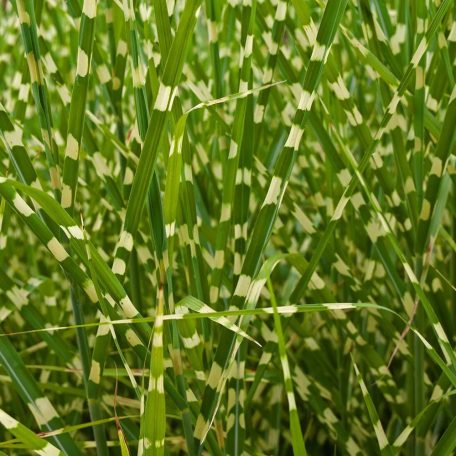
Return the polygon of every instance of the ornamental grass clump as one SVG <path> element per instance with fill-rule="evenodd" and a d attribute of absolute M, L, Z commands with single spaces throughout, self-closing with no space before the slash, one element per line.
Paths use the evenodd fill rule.
<path fill-rule="evenodd" d="M 67 0 L 11 0 L 0 5 L 0 455 L 270 455 L 451 455 L 456 449 L 456 310 L 456 209 L 455 205 L 456 147 L 456 8 L 453 0 L 310 0 L 151 0 Z"/>

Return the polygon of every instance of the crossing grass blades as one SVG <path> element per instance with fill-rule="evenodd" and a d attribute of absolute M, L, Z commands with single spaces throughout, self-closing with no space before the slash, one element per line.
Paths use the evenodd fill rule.
<path fill-rule="evenodd" d="M 452 455 L 456 446 L 456 307 L 456 166 L 456 7 L 453 0 L 228 0 L 67 0 L 11 0 L 0 7 L 0 454 L 81 455 L 337 455 Z"/>

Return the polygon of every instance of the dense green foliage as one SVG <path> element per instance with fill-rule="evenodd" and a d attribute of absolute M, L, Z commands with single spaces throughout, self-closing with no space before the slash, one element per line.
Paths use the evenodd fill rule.
<path fill-rule="evenodd" d="M 137 455 L 189 454 L 234 455 L 450 455 L 456 446 L 456 308 L 456 209 L 455 205 L 456 147 L 456 6 L 453 0 L 114 0 L 11 0 L 0 7 L 0 454 Z"/>

